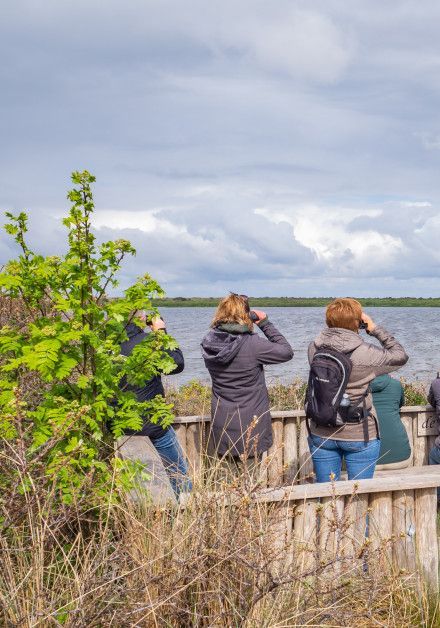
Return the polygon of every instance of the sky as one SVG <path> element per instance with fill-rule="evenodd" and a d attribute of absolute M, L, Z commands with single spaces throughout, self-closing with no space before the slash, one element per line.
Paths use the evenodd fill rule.
<path fill-rule="evenodd" d="M 220 0 L 74 0 L 2 0 L 0 26 L 0 210 L 28 211 L 30 244 L 42 254 L 62 253 L 66 233 L 61 221 L 69 206 L 66 196 L 72 171 L 87 169 L 96 176 L 94 226 L 98 240 L 128 238 L 138 251 L 121 272 L 121 290 L 146 271 L 156 278 L 169 296 L 219 296 L 231 290 L 256 296 L 439 296 L 440 228 L 440 3 L 436 0 Z M 17 255 L 8 235 L 0 234 L 0 264 Z"/>

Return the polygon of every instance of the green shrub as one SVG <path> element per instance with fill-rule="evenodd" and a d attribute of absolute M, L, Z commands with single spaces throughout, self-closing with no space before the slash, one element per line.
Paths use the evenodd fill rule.
<path fill-rule="evenodd" d="M 22 308 L 25 318 L 13 314 L 0 330 L 0 443 L 2 447 L 0 460 L 1 502 L 7 504 L 9 488 L 20 482 L 24 493 L 34 480 L 33 474 L 38 468 L 46 480 L 56 488 L 54 498 L 69 504 L 92 485 L 95 491 L 107 492 L 109 483 L 128 482 L 130 475 L 127 465 L 114 456 L 113 441 L 128 428 L 139 429 L 147 412 L 152 421 L 167 425 L 172 421 L 171 405 L 161 397 L 141 404 L 126 388 L 127 384 L 141 385 L 155 375 L 172 371 L 176 365 L 165 350 L 176 347 L 175 340 L 162 332 L 153 332 L 127 357 L 120 355 L 120 343 L 127 338 L 125 327 L 128 321 L 144 326 L 136 312 L 144 309 L 149 316 L 157 313 L 151 298 L 164 295 L 160 287 L 148 274 L 141 277 L 119 299 L 109 300 L 105 292 L 118 286 L 117 276 L 124 258 L 136 252 L 127 240 L 111 241 L 98 245 L 92 232 L 91 219 L 94 207 L 91 185 L 96 179 L 86 171 L 72 173 L 74 186 L 67 196 L 73 205 L 63 223 L 67 229 L 67 252 L 62 256 L 43 256 L 33 252 L 26 243 L 27 219 L 25 212 L 15 216 L 9 213 L 6 229 L 21 250 L 19 257 L 7 263 L 0 274 L 0 289 L 3 302 L 18 303 L 20 307 L 10 307 L 11 314 Z M 18 450 L 22 461 L 20 475 L 8 475 L 7 457 Z M 38 389 L 31 399 L 27 398 L 26 383 L 32 378 Z"/>

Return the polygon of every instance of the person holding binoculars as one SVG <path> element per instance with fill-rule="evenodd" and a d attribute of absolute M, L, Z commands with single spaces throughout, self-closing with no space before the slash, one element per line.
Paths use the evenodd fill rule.
<path fill-rule="evenodd" d="M 293 356 L 293 350 L 285 338 L 271 322 L 263 311 L 250 309 L 247 296 L 232 293 L 220 302 L 211 325 L 211 329 L 205 336 L 201 344 L 204 361 L 212 380 L 211 421 L 211 440 L 217 454 L 239 462 L 241 457 L 257 459 L 271 447 L 273 441 L 269 400 L 264 373 L 264 365 L 288 362 Z M 254 324 L 263 332 L 265 339 L 254 332 Z"/>
<path fill-rule="evenodd" d="M 376 412 L 371 395 L 370 384 L 376 377 L 396 370 L 407 362 L 408 357 L 403 347 L 387 330 L 377 324 L 363 311 L 360 302 L 351 298 L 338 298 L 326 307 L 326 320 L 327 326 L 309 346 L 308 352 L 310 372 L 306 398 L 306 413 L 309 432 L 309 445 L 317 481 L 322 482 L 340 478 L 342 460 L 346 464 L 348 479 L 365 479 L 373 476 L 380 449 L 380 436 Z M 366 342 L 360 336 L 361 329 L 379 342 L 381 346 Z"/>

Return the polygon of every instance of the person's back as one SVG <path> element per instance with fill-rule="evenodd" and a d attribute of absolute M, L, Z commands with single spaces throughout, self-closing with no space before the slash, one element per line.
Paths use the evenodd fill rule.
<path fill-rule="evenodd" d="M 373 397 L 373 404 L 376 410 L 379 426 L 381 444 L 378 462 L 380 464 L 388 464 L 401 462 L 408 459 L 411 455 L 411 449 L 407 433 L 400 416 L 400 409 L 404 402 L 404 391 L 401 382 L 391 377 L 387 374 L 376 377 L 371 383 L 371 389 Z"/>
<path fill-rule="evenodd" d="M 212 325 L 211 331 L 206 334 L 201 344 L 204 361 L 212 380 L 211 421 L 211 437 L 216 453 L 222 457 L 225 453 L 236 458 L 245 452 L 251 456 L 258 456 L 272 446 L 272 431 L 268 392 L 266 388 L 263 365 L 289 361 L 293 355 L 292 349 L 286 339 L 267 318 L 264 312 L 254 310 L 250 312 L 246 297 L 232 294 L 221 301 Z M 253 332 L 253 322 L 251 314 L 256 317 L 255 322 L 267 338 L 262 338 Z"/>

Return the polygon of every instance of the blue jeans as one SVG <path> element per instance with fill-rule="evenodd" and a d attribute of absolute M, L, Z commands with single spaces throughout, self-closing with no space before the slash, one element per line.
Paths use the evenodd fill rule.
<path fill-rule="evenodd" d="M 177 498 L 178 498 L 181 492 L 190 492 L 192 489 L 192 483 L 188 473 L 188 465 L 184 454 L 179 443 L 174 429 L 171 427 L 160 438 L 152 438 L 151 441 L 163 462 L 165 469 L 169 477 L 172 488 Z"/>
<path fill-rule="evenodd" d="M 363 441 L 346 441 L 330 439 L 325 439 L 312 434 L 308 439 L 309 446 L 312 457 L 314 469 L 316 476 L 317 482 L 328 482 L 332 473 L 335 480 L 339 480 L 342 466 L 342 460 L 345 459 L 346 466 L 349 480 L 354 479 L 368 479 L 373 477 L 376 463 L 380 452 L 380 439 L 370 440 L 367 444 Z"/>

